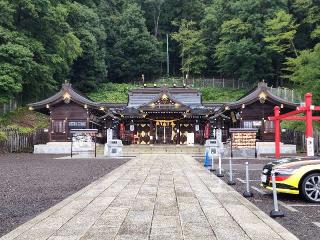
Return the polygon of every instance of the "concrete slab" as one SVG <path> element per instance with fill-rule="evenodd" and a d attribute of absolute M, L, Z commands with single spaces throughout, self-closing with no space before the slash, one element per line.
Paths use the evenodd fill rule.
<path fill-rule="evenodd" d="M 178 154 L 174 155 L 162 154 L 144 154 L 130 161 L 26 223 L 4 236 L 0 240 L 22 239 L 27 240 L 41 239 L 58 240 L 85 240 L 108 239 L 124 240 L 147 239 L 185 239 L 246 239 L 297 239 L 296 237 L 219 179 L 204 168 L 189 155 Z"/>

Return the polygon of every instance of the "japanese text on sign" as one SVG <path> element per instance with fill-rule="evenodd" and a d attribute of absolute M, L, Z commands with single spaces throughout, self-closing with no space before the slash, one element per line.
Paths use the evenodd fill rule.
<path fill-rule="evenodd" d="M 256 133 L 254 132 L 235 132 L 233 133 L 232 134 L 232 147 L 240 149 L 241 148 L 255 148 L 256 144 Z"/>

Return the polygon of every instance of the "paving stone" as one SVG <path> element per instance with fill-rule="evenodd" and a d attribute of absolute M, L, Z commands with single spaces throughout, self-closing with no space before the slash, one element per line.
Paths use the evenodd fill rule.
<path fill-rule="evenodd" d="M 172 216 L 158 215 L 154 215 L 152 223 L 152 228 L 178 228 L 180 227 L 180 223 L 179 218 L 178 216 Z"/>
<path fill-rule="evenodd" d="M 1 240 L 32 240 L 36 239 L 61 240 L 94 240 L 98 239 L 133 240 L 171 240 L 233 239 L 241 240 L 254 239 L 297 239 L 292 234 L 249 202 L 218 178 L 206 170 L 197 162 L 189 156 L 181 154 L 169 155 L 145 154 L 129 162 L 80 191 L 42 214 L 0 239 Z"/>
<path fill-rule="evenodd" d="M 155 240 L 182 240 L 183 238 L 182 232 L 180 228 L 175 228 L 172 227 L 168 228 L 152 228 L 151 230 L 150 239 Z"/>

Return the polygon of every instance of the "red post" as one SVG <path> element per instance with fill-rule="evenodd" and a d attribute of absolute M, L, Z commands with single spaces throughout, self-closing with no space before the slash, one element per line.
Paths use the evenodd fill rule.
<path fill-rule="evenodd" d="M 306 93 L 305 96 L 306 115 L 306 138 L 311 137 L 313 137 L 312 117 L 312 112 L 311 108 L 312 104 L 312 94 L 310 93 Z"/>
<path fill-rule="evenodd" d="M 312 94 L 310 93 L 306 93 L 305 96 L 306 117 L 306 130 L 305 135 L 306 133 L 307 151 L 307 156 L 314 156 L 314 147 L 313 132 L 312 113 Z"/>
<path fill-rule="evenodd" d="M 274 119 L 275 135 L 275 156 L 276 158 L 280 158 L 280 122 L 279 118 L 280 112 L 280 108 L 279 106 L 275 106 L 274 109 L 274 113 L 275 121 Z"/>

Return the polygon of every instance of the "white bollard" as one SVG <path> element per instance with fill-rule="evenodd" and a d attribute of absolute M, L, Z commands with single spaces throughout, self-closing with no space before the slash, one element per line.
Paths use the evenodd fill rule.
<path fill-rule="evenodd" d="M 249 176 L 249 166 L 248 162 L 245 163 L 246 177 L 246 190 L 243 194 L 243 196 L 247 198 L 252 197 L 253 197 L 253 194 L 250 189 Z"/>
<path fill-rule="evenodd" d="M 210 171 L 213 171 L 211 172 L 216 171 L 214 168 L 214 154 L 212 153 L 211 163 L 211 167 Z"/>
<path fill-rule="evenodd" d="M 224 176 L 222 172 L 222 162 L 220 161 L 222 161 L 221 157 L 221 153 L 219 153 L 219 170 L 217 174 L 218 177 L 223 177 Z"/>
<path fill-rule="evenodd" d="M 229 185 L 235 185 L 236 183 L 233 179 L 233 175 L 232 164 L 232 160 L 230 157 L 229 162 L 229 179 L 227 183 Z"/>
<path fill-rule="evenodd" d="M 284 213 L 280 210 L 279 209 L 277 194 L 276 185 L 275 176 L 275 172 L 273 169 L 271 172 L 271 178 L 273 191 L 273 195 L 274 209 L 270 212 L 270 216 L 274 218 L 279 217 L 284 217 Z"/>

